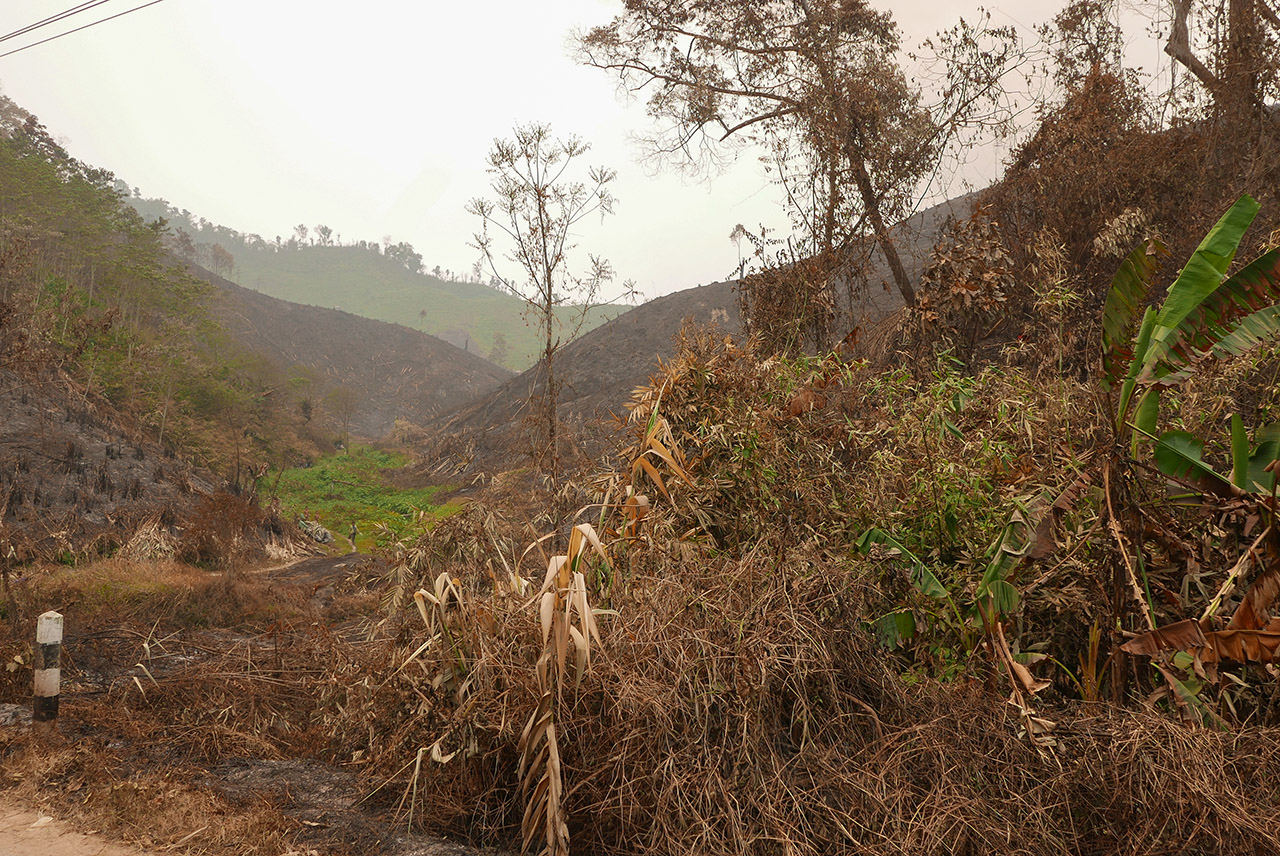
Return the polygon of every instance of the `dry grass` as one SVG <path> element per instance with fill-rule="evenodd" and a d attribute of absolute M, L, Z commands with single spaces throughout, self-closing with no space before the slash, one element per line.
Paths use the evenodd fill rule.
<path fill-rule="evenodd" d="M 549 683 L 547 661 L 572 663 L 580 645 L 548 646 L 535 604 L 515 586 L 454 585 L 481 564 L 536 578 L 533 553 L 520 562 L 521 525 L 489 510 L 469 543 L 490 545 L 473 556 L 445 537 L 421 543 L 410 577 L 438 581 L 426 638 L 407 623 L 378 678 L 338 690 L 333 702 L 348 716 L 329 720 L 344 751 L 369 759 L 370 788 L 412 824 L 482 843 L 530 841 L 530 817 L 555 834 L 535 837 L 582 852 L 616 854 L 1027 853 L 1269 852 L 1277 842 L 1276 729 L 1243 726 L 1232 735 L 1183 730 L 1164 712 L 1069 701 L 1076 692 L 1097 700 L 1117 636 L 1096 631 L 1113 554 L 1088 482 L 1076 474 L 1101 436 L 1096 402 L 1081 385 L 1038 386 L 1014 369 L 967 375 L 944 364 L 924 380 L 830 360 L 771 361 L 690 331 L 684 352 L 636 399 L 630 443 L 596 481 L 597 499 L 580 513 L 604 537 L 607 558 L 584 577 L 602 634 L 588 673 Z M 1010 514 L 1044 495 L 1042 544 L 1009 577 L 1023 595 L 1019 611 L 1000 626 L 958 609 L 952 617 L 915 589 L 901 557 L 855 554 L 852 543 L 868 524 L 891 528 L 928 562 L 957 603 L 967 606 Z M 533 755 L 541 772 L 556 757 L 565 830 L 547 824 L 550 787 L 522 789 L 521 760 Z M 920 631 L 908 647 L 886 651 L 869 630 L 888 609 L 908 611 Z M 1043 661 L 1033 679 L 1020 662 L 1037 641 L 1080 674 Z M 1011 676 L 1024 676 L 1024 705 L 1034 689 L 1039 722 L 1007 702 Z M 1057 727 L 1030 741 L 1025 728 L 1045 720 Z M 1162 563 L 1147 566 L 1153 586 L 1166 579 Z M 527 737 L 553 723 L 556 742 Z"/>
<path fill-rule="evenodd" d="M 274 587 L 266 580 L 244 570 L 209 571 L 174 560 L 148 562 L 114 557 L 83 566 L 37 566 L 26 568 L 15 590 L 23 620 L 21 626 L 8 625 L 17 638 L 25 639 L 36 615 L 53 608 L 66 615 L 69 639 L 111 627 L 131 627 L 140 631 L 203 627 L 250 628 L 302 617 L 307 609 L 299 597 Z"/>
<path fill-rule="evenodd" d="M 701 564 L 697 578 L 636 578 L 613 599 L 620 616 L 601 620 L 603 645 L 592 653 L 592 671 L 555 712 L 569 832 L 577 852 L 616 853 L 982 853 L 1252 852 L 1275 845 L 1280 765 L 1273 728 L 1231 734 L 1186 731 L 1161 714 L 1060 707 L 1048 712 L 1059 724 L 1056 750 L 1033 746 L 1023 737 L 1019 712 L 1002 701 L 1005 691 L 976 679 L 946 687 L 929 682 L 908 688 L 861 627 L 867 568 L 827 563 L 802 551 L 789 556 L 781 574 L 772 555 Z M 346 723 L 348 748 L 372 752 L 374 768 L 393 772 L 422 747 L 438 746 L 447 763 L 427 762 L 413 784 L 415 798 L 432 810 L 414 815 L 431 830 L 488 842 L 519 840 L 523 803 L 516 762 L 521 732 L 546 697 L 532 668 L 541 646 L 537 622 L 517 600 L 485 597 L 456 605 L 457 651 L 464 651 L 465 703 L 450 689 L 413 678 L 417 666 L 347 696 L 378 718 Z M 420 654 L 424 676 L 447 664 Z M 387 791 L 408 787 L 405 771 Z"/>
<path fill-rule="evenodd" d="M 78 568 L 44 568 L 29 572 L 23 591 L 28 616 L 51 607 L 63 611 L 66 621 L 60 737 L 49 744 L 33 743 L 24 727 L 0 733 L 1 787 L 10 788 L 20 800 L 55 807 L 57 813 L 141 846 L 220 854 L 259 853 L 274 856 L 295 849 L 299 826 L 282 812 L 289 806 L 233 799 L 209 771 L 231 759 L 329 755 L 330 735 L 316 724 L 329 687 L 369 671 L 365 646 L 347 644 L 321 625 L 302 593 L 276 585 L 245 567 L 215 573 L 172 561 L 147 562 L 113 559 Z M 29 701 L 31 671 L 23 667 L 2 674 L 0 701 L 22 703 Z M 4 647 L 4 656 L 25 655 L 30 627 L 22 626 Z"/>
<path fill-rule="evenodd" d="M 274 856 L 291 851 L 292 822 L 279 811 L 267 805 L 233 806 L 208 788 L 208 784 L 188 770 L 141 768 L 122 760 L 103 737 L 82 738 L 54 747 L 15 746 L 12 736 L 0 737 L 0 747 L 6 751 L 2 785 L 21 801 L 38 804 L 64 817 L 73 817 L 81 828 L 98 830 L 109 837 L 151 849 L 214 854 L 258 854 Z"/>

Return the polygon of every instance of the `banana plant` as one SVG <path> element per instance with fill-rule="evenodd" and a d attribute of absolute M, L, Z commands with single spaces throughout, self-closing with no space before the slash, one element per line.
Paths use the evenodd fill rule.
<path fill-rule="evenodd" d="M 1114 278 L 1103 313 L 1103 386 L 1108 390 L 1119 390 L 1115 424 L 1118 437 L 1129 433 L 1134 451 L 1146 439 L 1155 438 L 1160 391 L 1179 385 L 1203 365 L 1245 354 L 1280 334 L 1280 249 L 1270 250 L 1230 277 L 1226 276 L 1243 236 L 1258 212 L 1259 204 L 1247 194 L 1241 197 L 1208 233 L 1172 285 L 1159 310 L 1148 306 L 1138 321 L 1165 249 L 1158 241 L 1147 241 L 1128 255 Z M 1168 448 L 1166 457 L 1175 457 L 1186 444 L 1172 437 L 1160 437 Z"/>
<path fill-rule="evenodd" d="M 1204 442 L 1189 432 L 1176 430 L 1166 431 L 1158 438 L 1154 451 L 1156 465 L 1164 474 L 1189 483 L 1205 494 L 1223 497 L 1248 493 L 1270 495 L 1276 490 L 1276 475 L 1272 462 L 1280 458 L 1280 423 L 1272 423 L 1258 429 L 1252 444 L 1239 414 L 1233 414 L 1231 422 L 1229 443 L 1231 453 L 1232 469 L 1230 474 L 1219 473 L 1203 460 Z"/>
<path fill-rule="evenodd" d="M 943 621 L 959 634 L 966 652 L 973 648 L 968 615 L 980 619 L 984 632 L 991 632 L 991 623 L 1015 613 L 1020 603 L 1020 594 L 1011 579 L 1018 565 L 1031 553 L 1036 537 L 1036 526 L 1027 507 L 1015 499 L 1013 512 L 998 536 L 983 557 L 984 571 L 973 594 L 973 601 L 962 611 L 949 590 L 924 561 L 886 531 L 874 527 L 866 530 L 856 543 L 860 551 L 868 555 L 876 547 L 910 565 L 912 586 L 921 594 L 947 606 L 950 614 L 943 613 Z M 892 648 L 910 641 L 917 634 L 914 617 L 909 610 L 897 610 L 873 621 L 873 631 Z"/>
<path fill-rule="evenodd" d="M 1207 495 L 1226 497 L 1250 494 L 1276 496 L 1276 460 L 1280 455 L 1280 424 L 1262 426 L 1251 440 L 1239 414 L 1232 416 L 1228 444 L 1231 454 L 1231 472 L 1221 473 L 1204 460 L 1204 440 L 1186 431 L 1170 430 L 1156 434 L 1160 392 L 1177 386 L 1206 365 L 1248 353 L 1280 335 L 1280 250 L 1272 249 L 1228 277 L 1240 242 L 1259 211 L 1257 202 L 1247 195 L 1241 197 L 1209 232 L 1177 277 L 1160 308 L 1144 307 L 1164 248 L 1155 240 L 1138 247 L 1125 260 L 1112 283 L 1103 314 L 1103 387 L 1118 394 L 1114 425 L 1117 439 L 1128 437 L 1134 457 L 1141 443 L 1154 442 L 1154 460 L 1161 472 Z M 1156 629 L 1147 591 L 1148 630 L 1120 647 L 1129 654 L 1153 657 L 1173 699 L 1186 718 L 1221 724 L 1200 698 L 1197 677 L 1179 678 L 1175 652 L 1204 676 L 1204 663 L 1217 663 L 1217 658 L 1274 662 L 1280 634 L 1258 622 L 1233 619 L 1230 629 L 1216 632 L 1205 624 L 1228 590 L 1273 531 L 1274 520 L 1233 569 L 1217 598 L 1203 616 Z M 1280 590 L 1272 572 L 1258 575 L 1244 600 L 1265 614 Z M 1122 554 L 1125 544 L 1115 529 Z"/>

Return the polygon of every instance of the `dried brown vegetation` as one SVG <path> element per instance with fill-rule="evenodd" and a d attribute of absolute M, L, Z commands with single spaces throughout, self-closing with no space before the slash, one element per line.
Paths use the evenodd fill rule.
<path fill-rule="evenodd" d="M 115 559 L 77 568 L 44 568 L 30 571 L 26 591 L 30 615 L 49 607 L 63 611 L 67 629 L 62 661 L 63 693 L 59 733 L 52 741 L 35 741 L 23 725 L 0 729 L 0 786 L 20 801 L 37 802 L 55 813 L 148 848 L 210 853 L 366 852 L 387 840 L 360 809 L 360 792 L 350 772 L 284 759 L 333 757 L 333 719 L 343 714 L 331 704 L 337 690 L 373 672 L 378 648 L 330 630 L 311 598 L 312 587 L 241 565 L 214 572 L 171 561 Z M 13 669 L 0 670 L 0 704 L 26 701 L 30 692 L 29 622 L 14 623 L 10 615 L 2 657 Z"/>
<path fill-rule="evenodd" d="M 85 707 L 129 748 L 123 759 L 215 764 L 235 755 L 318 755 L 362 770 L 369 804 L 404 826 L 541 853 L 677 854 L 1271 852 L 1280 844 L 1280 783 L 1275 473 L 1280 452 L 1280 393 L 1275 386 L 1280 256 L 1266 255 L 1232 275 L 1232 258 L 1254 212 L 1243 198 L 1210 236 L 1176 282 L 1159 272 L 1157 247 L 1186 259 L 1215 212 L 1244 185 L 1275 186 L 1274 136 L 1265 130 L 1243 161 L 1226 112 L 1158 120 L 1112 55 L 1119 43 L 1086 2 L 1062 15 L 1061 95 L 985 205 L 939 240 L 908 318 L 879 365 L 850 360 L 851 347 L 815 357 L 803 352 L 836 336 L 831 292 L 847 247 L 827 229 L 824 256 L 788 259 L 747 283 L 744 305 L 755 338 L 739 343 L 689 325 L 674 357 L 635 393 L 612 459 L 549 490 L 526 471 L 499 475 L 466 511 L 395 544 L 388 571 L 353 567 L 344 602 L 384 608 L 360 633 L 331 633 L 234 570 L 278 521 L 228 496 L 214 497 L 176 545 L 153 527 L 152 555 L 172 551 L 229 571 L 184 593 L 150 592 L 142 601 L 169 605 L 156 625 L 139 626 L 134 589 L 84 587 L 121 619 L 76 647 L 130 652 Z M 703 30 L 738 17 L 752 40 L 776 31 L 742 4 L 706 3 L 693 36 L 669 32 L 671 6 L 639 3 L 582 42 L 595 64 L 666 84 L 653 108 L 680 123 L 678 145 L 741 108 L 782 144 L 804 130 L 808 166 L 852 171 L 811 196 L 855 235 L 881 204 L 861 191 L 858 170 L 916 175 L 849 142 L 855 123 L 830 121 L 831 90 L 776 99 L 698 89 L 739 51 Z M 858 4 L 819 4 L 820 20 L 803 4 L 782 4 L 802 42 L 826 31 L 836 48 L 860 31 L 879 40 L 840 49 L 867 65 L 896 41 L 888 20 Z M 885 128 L 915 121 L 920 99 L 892 68 L 871 86 L 900 96 Z M 760 62 L 760 85 L 819 54 Z M 235 624 L 236 633 L 173 635 L 205 620 Z M 665 49 L 677 35 L 703 57 L 691 67 Z M 1275 220 L 1253 230 L 1241 253 L 1264 241 Z M 874 221 L 868 231 L 888 255 L 893 241 Z"/>
<path fill-rule="evenodd" d="M 1085 385 L 1036 383 L 1033 372 L 990 369 L 971 377 L 944 359 L 924 378 L 830 359 L 778 360 L 691 327 L 677 356 L 634 399 L 627 442 L 596 482 L 596 501 L 579 514 L 601 536 L 606 562 L 573 548 L 601 634 L 585 669 L 583 644 L 549 645 L 524 579 L 541 575 L 536 547 L 522 559 L 523 523 L 486 511 L 488 527 L 462 527 L 480 552 L 423 542 L 416 573 L 431 609 L 427 633 L 403 634 L 382 680 L 348 688 L 343 708 L 366 713 L 340 728 L 345 751 L 361 753 L 404 820 L 471 840 L 603 853 L 1060 852 L 1250 851 L 1274 845 L 1272 798 L 1244 793 L 1274 770 L 1273 727 L 1250 727 L 1233 736 L 1184 730 L 1165 714 L 1098 707 L 1116 679 L 1103 666 L 1126 636 L 1096 626 L 1107 614 L 1116 547 L 1100 510 L 1101 484 L 1078 472 L 1109 437 L 1099 401 Z M 1197 524 L 1176 510 L 1163 511 L 1145 569 L 1161 596 L 1175 597 L 1180 567 L 1158 552 Z M 1248 684 L 1216 704 L 1225 717 L 1271 726 L 1275 690 L 1261 674 L 1233 673 Z M 853 545 L 870 525 L 898 533 L 902 540 L 858 554 Z M 1228 561 L 1230 544 L 1195 547 L 1204 572 Z M 535 785 L 522 788 L 521 757 L 537 757 Z M 1132 662 L 1133 680 L 1152 689 L 1162 680 Z M 997 582 L 1016 598 L 994 618 Z M 548 662 L 570 669 L 548 684 Z"/>
<path fill-rule="evenodd" d="M 1143 94 L 1135 79 L 1124 71 L 1104 65 L 1082 74 L 1049 109 L 1036 133 L 1019 148 L 1004 179 L 983 194 L 1013 262 L 1014 278 L 1021 283 L 1045 282 L 1046 261 L 1059 266 L 1061 283 L 1080 296 L 1066 314 L 1064 328 L 1075 333 L 1066 350 L 1065 369 L 1084 378 L 1094 370 L 1089 361 L 1107 285 L 1121 259 L 1141 240 L 1159 236 L 1175 259 L 1187 258 L 1221 211 L 1245 191 L 1260 199 L 1263 214 L 1241 252 L 1256 252 L 1280 217 L 1280 200 L 1275 196 L 1278 137 L 1274 123 L 1249 130 L 1250 150 L 1242 153 L 1235 144 L 1246 131 L 1232 124 L 1189 116 L 1169 121 Z M 1014 306 L 1012 332 L 1020 332 L 1018 307 Z"/>
<path fill-rule="evenodd" d="M 680 578 L 632 580 L 626 595 L 613 598 L 619 617 L 601 621 L 604 643 L 581 687 L 565 691 L 572 704 L 557 717 L 570 837 L 579 852 L 640 853 L 846 852 L 851 846 L 875 853 L 1082 852 L 1148 851 L 1183 846 L 1250 850 L 1273 842 L 1272 816 L 1241 809 L 1229 782 L 1266 781 L 1278 762 L 1264 734 L 1243 737 L 1250 750 L 1212 733 L 1187 733 L 1160 716 L 1074 717 L 1058 737 L 1058 752 L 1039 750 L 1020 737 L 1017 713 L 978 685 L 905 687 L 859 625 L 868 581 L 862 569 L 818 564 L 813 556 L 793 557 L 787 574 L 776 573 L 769 556 L 701 565 L 696 588 Z M 450 694 L 412 680 L 413 666 L 371 700 L 373 709 L 404 718 L 374 763 L 414 757 L 440 738 L 442 763 L 424 762 L 414 789 L 425 810 L 416 815 L 432 828 L 475 840 L 515 840 L 522 815 L 514 752 L 524 720 L 536 712 L 541 695 L 530 663 L 539 646 L 535 622 L 514 603 L 500 611 L 488 600 L 459 606 L 480 616 L 492 608 L 505 633 L 475 627 L 483 646 L 467 659 L 468 702 L 455 706 Z"/>

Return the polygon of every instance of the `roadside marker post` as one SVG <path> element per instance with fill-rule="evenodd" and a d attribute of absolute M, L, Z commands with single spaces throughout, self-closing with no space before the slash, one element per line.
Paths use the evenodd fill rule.
<path fill-rule="evenodd" d="M 34 665 L 33 729 L 40 734 L 51 734 L 55 729 L 59 705 L 60 683 L 60 658 L 63 633 L 63 615 L 55 611 L 48 611 L 39 617 L 37 626 Z"/>

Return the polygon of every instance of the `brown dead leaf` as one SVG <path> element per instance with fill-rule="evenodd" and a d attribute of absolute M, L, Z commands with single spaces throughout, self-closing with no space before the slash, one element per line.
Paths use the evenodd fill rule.
<path fill-rule="evenodd" d="M 1204 634 L 1207 644 L 1198 654 L 1199 659 L 1206 664 L 1213 664 L 1225 659 L 1240 662 L 1275 663 L 1280 649 L 1280 632 L 1257 630 L 1237 630 L 1229 629 Z"/>
<path fill-rule="evenodd" d="M 1050 686 L 1051 682 L 1036 679 L 1025 666 L 1010 658 L 1009 663 L 1010 667 L 1025 691 L 1031 694 L 1035 694 Z"/>
<path fill-rule="evenodd" d="M 1080 497 L 1092 485 L 1093 477 L 1091 472 L 1085 471 L 1070 483 L 1058 496 L 1036 524 L 1034 531 L 1034 545 L 1028 558 L 1037 559 L 1042 558 L 1051 553 L 1058 546 L 1053 536 L 1053 522 L 1072 510 Z"/>
<path fill-rule="evenodd" d="M 825 396 L 809 388 L 803 388 L 790 399 L 784 410 L 783 416 L 787 419 L 793 419 L 800 415 L 825 406 L 828 401 Z"/>
<path fill-rule="evenodd" d="M 1142 634 L 1121 645 L 1121 650 L 1134 655 L 1152 656 L 1160 651 L 1170 649 L 1188 651 L 1206 647 L 1205 635 L 1198 621 L 1194 619 L 1187 619 Z"/>
<path fill-rule="evenodd" d="M 1274 561 L 1273 550 L 1268 550 L 1269 566 L 1263 570 L 1255 577 L 1241 603 L 1229 622 L 1227 629 L 1232 630 L 1240 629 L 1255 630 L 1264 628 L 1270 619 L 1270 610 L 1280 592 L 1280 562 Z"/>

